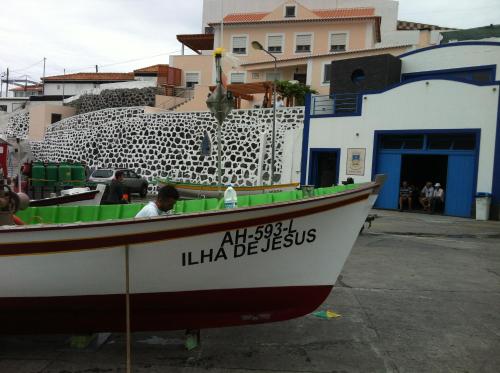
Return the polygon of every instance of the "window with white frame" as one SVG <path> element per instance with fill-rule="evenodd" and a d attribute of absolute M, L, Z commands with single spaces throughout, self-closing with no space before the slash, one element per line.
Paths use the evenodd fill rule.
<path fill-rule="evenodd" d="M 284 16 L 287 18 L 292 18 L 296 17 L 296 6 L 294 5 L 286 5 L 285 8 L 285 12 Z"/>
<path fill-rule="evenodd" d="M 296 53 L 304 53 L 311 52 L 312 48 L 312 34 L 308 33 L 309 34 L 303 33 L 305 34 L 297 34 L 296 37 Z"/>
<path fill-rule="evenodd" d="M 235 54 L 246 54 L 247 52 L 247 36 L 233 36 L 232 39 L 232 53 Z"/>
<path fill-rule="evenodd" d="M 278 53 L 282 53 L 283 51 L 283 35 L 268 35 L 268 51 L 271 52 Z"/>
<path fill-rule="evenodd" d="M 281 75 L 280 72 L 267 72 L 266 75 L 266 81 L 272 81 L 279 80 L 281 79 Z"/>
<path fill-rule="evenodd" d="M 347 33 L 331 33 L 330 36 L 330 52 L 333 52 L 346 51 L 347 41 Z"/>
<path fill-rule="evenodd" d="M 200 78 L 200 73 L 198 72 L 186 72 L 185 79 L 186 84 L 186 88 L 190 88 L 191 89 L 195 87 L 195 85 L 199 84 Z"/>
<path fill-rule="evenodd" d="M 331 70 L 332 66 L 331 63 L 327 63 L 323 65 L 323 77 L 322 82 L 323 84 L 327 84 L 330 83 L 331 75 Z"/>
<path fill-rule="evenodd" d="M 231 84 L 238 84 L 245 83 L 245 73 L 243 72 L 232 72 L 231 75 Z"/>
<path fill-rule="evenodd" d="M 260 73 L 256 72 L 253 72 L 252 75 L 252 79 L 260 79 Z"/>

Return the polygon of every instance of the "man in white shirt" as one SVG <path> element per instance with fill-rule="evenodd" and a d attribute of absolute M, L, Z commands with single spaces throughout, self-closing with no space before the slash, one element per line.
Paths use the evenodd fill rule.
<path fill-rule="evenodd" d="M 434 187 L 432 202 L 432 210 L 433 214 L 436 210 L 440 210 L 443 208 L 444 204 L 444 191 L 440 183 L 436 183 Z"/>
<path fill-rule="evenodd" d="M 151 201 L 138 212 L 135 217 L 137 218 L 152 217 L 169 214 L 168 213 L 174 206 L 174 205 L 179 198 L 179 194 L 175 187 L 168 185 L 159 189 L 157 197 L 155 201 Z"/>
<path fill-rule="evenodd" d="M 434 189 L 432 186 L 432 182 L 428 181 L 424 187 L 421 191 L 419 200 L 421 205 L 422 205 L 424 211 L 430 211 L 431 202 L 433 197 Z"/>

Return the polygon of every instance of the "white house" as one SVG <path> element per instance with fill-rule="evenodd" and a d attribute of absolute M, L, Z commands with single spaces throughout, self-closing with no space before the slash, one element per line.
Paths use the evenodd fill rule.
<path fill-rule="evenodd" d="M 404 179 L 419 188 L 428 180 L 442 184 L 445 190 L 444 214 L 468 217 L 473 216 L 475 194 L 481 192 L 492 193 L 492 218 L 500 219 L 500 113 L 499 109 L 500 71 L 500 42 L 463 42 L 420 49 L 401 55 L 401 82 L 377 91 L 355 93 L 355 107 L 348 113 L 336 110 L 342 96 L 338 94 L 324 97 L 313 96 L 307 105 L 303 136 L 301 179 L 302 184 L 328 185 L 351 177 L 357 182 L 372 180 L 376 173 L 387 173 L 388 178 L 375 207 L 398 209 L 399 186 Z"/>
<path fill-rule="evenodd" d="M 78 94 L 83 91 L 98 88 L 100 84 L 109 83 L 115 83 L 119 82 L 132 81 L 135 79 L 133 73 L 75 73 L 73 74 L 69 74 L 54 76 L 48 76 L 43 79 L 45 96 L 72 96 Z"/>

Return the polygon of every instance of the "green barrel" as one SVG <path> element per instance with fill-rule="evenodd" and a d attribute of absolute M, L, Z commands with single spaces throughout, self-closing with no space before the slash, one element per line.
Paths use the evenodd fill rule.
<path fill-rule="evenodd" d="M 53 187 L 56 183 L 58 180 L 58 166 L 55 164 L 48 164 L 45 168 L 45 175 L 47 180 L 46 185 L 49 187 Z"/>
<path fill-rule="evenodd" d="M 58 181 L 61 183 L 65 183 L 67 184 L 72 180 L 72 176 L 71 171 L 72 171 L 71 166 L 65 163 L 61 163 L 59 166 L 58 171 Z"/>
<path fill-rule="evenodd" d="M 32 185 L 35 187 L 42 187 L 46 185 L 45 180 L 46 174 L 45 170 L 45 166 L 41 163 L 34 163 L 32 169 Z"/>
<path fill-rule="evenodd" d="M 71 166 L 72 177 L 73 183 L 76 186 L 84 186 L 85 182 L 85 168 L 80 164 L 76 163 Z"/>

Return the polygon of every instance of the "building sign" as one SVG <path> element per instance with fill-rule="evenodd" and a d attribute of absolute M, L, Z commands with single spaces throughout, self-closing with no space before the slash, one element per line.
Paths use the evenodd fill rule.
<path fill-rule="evenodd" d="M 366 148 L 347 148 L 347 158 L 346 175 L 353 175 L 364 176 L 365 168 L 365 164 Z"/>

